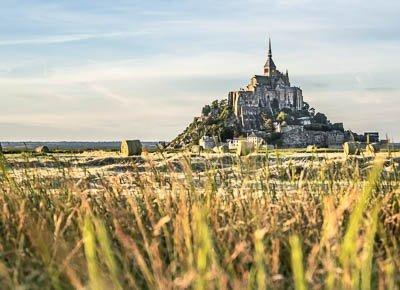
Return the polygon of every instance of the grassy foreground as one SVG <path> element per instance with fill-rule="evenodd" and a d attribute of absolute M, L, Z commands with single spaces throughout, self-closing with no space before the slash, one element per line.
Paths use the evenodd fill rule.
<path fill-rule="evenodd" d="M 148 160 L 145 172 L 134 169 L 122 175 L 108 176 L 84 172 L 80 179 L 70 175 L 68 167 L 60 166 L 53 177 L 28 168 L 17 174 L 4 156 L 0 156 L 0 282 L 3 289 L 288 289 L 399 289 L 400 277 L 400 203 L 399 172 L 390 159 L 363 160 L 357 159 L 334 162 L 327 160 L 310 160 L 308 166 L 283 165 L 278 158 L 266 158 L 258 165 L 249 158 L 233 159 L 231 168 L 226 169 L 206 161 L 204 171 L 193 170 L 190 157 L 180 157 L 180 171 L 166 161 L 162 167 Z"/>

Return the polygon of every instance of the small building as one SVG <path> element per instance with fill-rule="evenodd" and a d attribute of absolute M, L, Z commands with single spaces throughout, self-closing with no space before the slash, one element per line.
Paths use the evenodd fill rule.
<path fill-rule="evenodd" d="M 228 147 L 230 150 L 235 149 L 237 148 L 239 141 L 243 140 L 247 140 L 244 138 L 236 138 L 232 139 L 228 139 L 227 141 L 228 145 Z"/>
<path fill-rule="evenodd" d="M 240 141 L 247 141 L 253 144 L 256 148 L 259 147 L 264 144 L 264 139 L 253 132 L 246 138 L 236 138 L 227 140 L 228 144 L 228 148 L 231 149 L 229 150 L 236 149 Z"/>
<path fill-rule="evenodd" d="M 199 146 L 203 148 L 204 149 L 211 149 L 215 147 L 215 142 L 213 138 L 209 136 L 203 136 L 199 141 Z"/>
<path fill-rule="evenodd" d="M 254 144 L 256 148 L 260 146 L 264 143 L 264 139 L 258 136 L 253 132 L 247 137 L 247 141 L 248 141 Z"/>

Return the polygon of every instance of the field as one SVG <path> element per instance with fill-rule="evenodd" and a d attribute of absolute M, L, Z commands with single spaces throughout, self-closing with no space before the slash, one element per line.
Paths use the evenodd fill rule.
<path fill-rule="evenodd" d="M 0 281 L 3 289 L 268 289 L 400 289 L 400 154 L 395 152 L 381 152 L 376 157 L 368 156 L 346 157 L 341 153 L 329 152 L 312 153 L 274 150 L 239 158 L 233 154 L 216 154 L 206 153 L 198 155 L 182 152 L 169 153 L 165 152 L 145 153 L 140 157 L 121 157 L 117 153 L 97 151 L 76 154 L 68 153 L 37 155 L 30 153 L 0 155 Z"/>

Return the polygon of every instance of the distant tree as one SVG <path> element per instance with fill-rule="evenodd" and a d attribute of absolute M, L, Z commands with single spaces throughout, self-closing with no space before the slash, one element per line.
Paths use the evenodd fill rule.
<path fill-rule="evenodd" d="M 289 108 L 282 108 L 282 111 L 286 113 L 287 114 L 291 114 L 292 112 L 293 111 Z"/>
<path fill-rule="evenodd" d="M 228 108 L 226 108 L 228 107 L 224 108 L 220 115 L 220 119 L 224 120 L 228 118 L 230 114 L 230 112 Z"/>
<path fill-rule="evenodd" d="M 338 130 L 344 132 L 344 128 L 343 123 L 334 123 L 332 126 L 334 130 Z"/>
<path fill-rule="evenodd" d="M 273 123 L 271 119 L 267 119 L 264 125 L 266 131 L 269 132 L 273 132 L 274 130 L 274 128 Z"/>
<path fill-rule="evenodd" d="M 228 139 L 233 139 L 234 135 L 234 130 L 232 128 L 228 127 L 224 127 L 224 129 L 223 127 L 220 133 L 220 137 L 221 141 L 225 142 Z"/>
<path fill-rule="evenodd" d="M 214 100 L 211 105 L 211 108 L 216 109 L 217 109 L 219 105 L 218 100 Z"/>
<path fill-rule="evenodd" d="M 208 116 L 211 111 L 211 107 L 209 105 L 205 105 L 202 109 L 202 115 L 207 116 Z"/>
<path fill-rule="evenodd" d="M 327 124 L 328 122 L 328 120 L 325 114 L 321 113 L 318 112 L 313 118 L 314 123 L 323 124 Z"/>
<path fill-rule="evenodd" d="M 310 108 L 309 104 L 307 102 L 303 102 L 303 108 L 301 109 L 308 111 Z"/>
<path fill-rule="evenodd" d="M 278 115 L 276 119 L 277 119 L 277 121 L 281 123 L 285 121 L 286 121 L 288 115 L 284 112 L 282 110 Z"/>

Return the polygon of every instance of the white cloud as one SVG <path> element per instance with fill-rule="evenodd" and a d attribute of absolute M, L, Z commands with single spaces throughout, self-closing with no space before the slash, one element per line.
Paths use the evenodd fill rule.
<path fill-rule="evenodd" d="M 95 33 L 77 34 L 58 35 L 42 36 L 34 38 L 14 39 L 10 39 L 0 40 L 0 46 L 26 45 L 43 44 L 56 44 L 79 41 L 97 39 L 105 38 L 126 37 L 136 36 L 148 33 L 144 31 L 132 32 L 124 32 Z"/>

